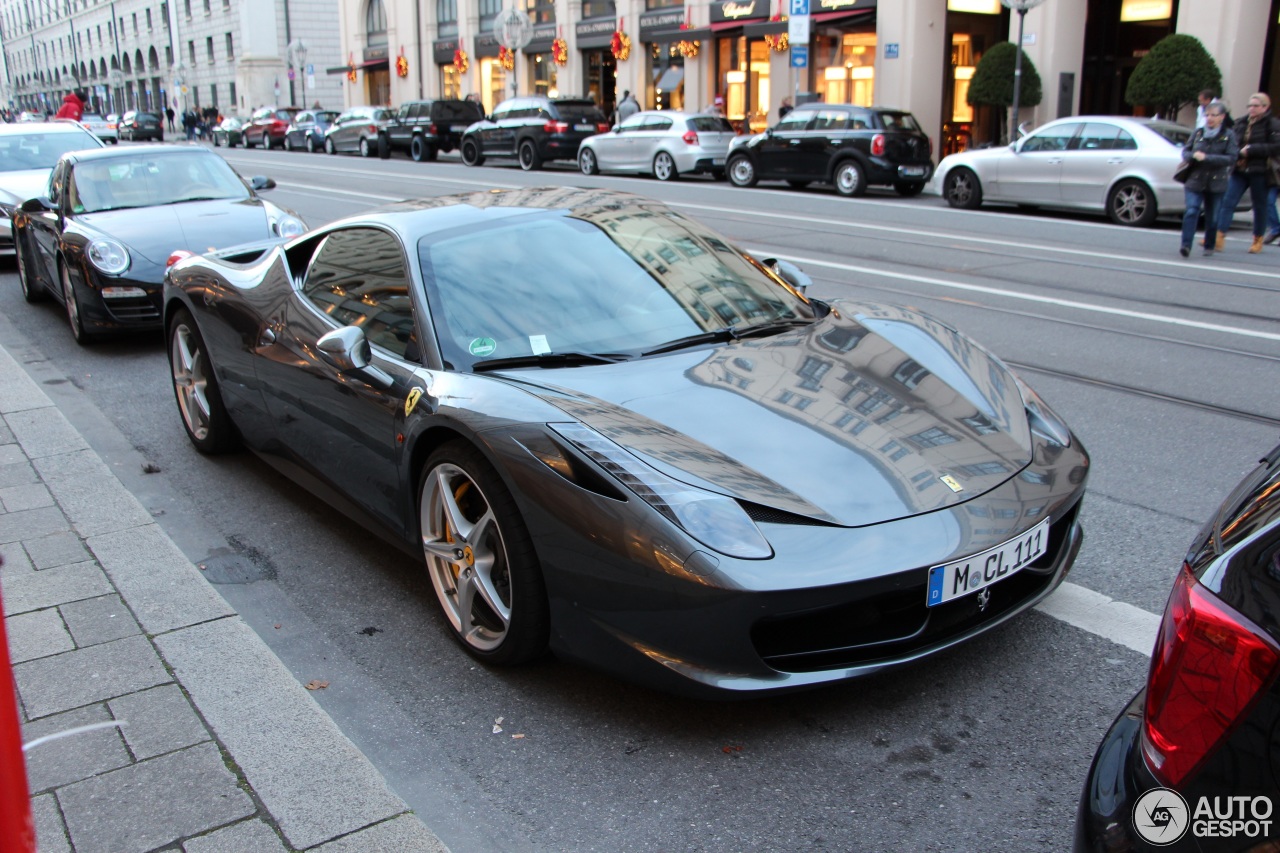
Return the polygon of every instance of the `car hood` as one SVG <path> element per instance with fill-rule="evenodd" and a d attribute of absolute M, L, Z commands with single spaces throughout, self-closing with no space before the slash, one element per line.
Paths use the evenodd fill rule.
<path fill-rule="evenodd" d="M 163 264 L 174 250 L 183 249 L 201 254 L 239 244 L 260 241 L 272 236 L 270 221 L 263 201 L 255 198 L 240 200 L 211 200 L 142 208 L 115 210 L 75 216 L 77 223 L 123 242 L 129 249 L 154 263 Z"/>
<path fill-rule="evenodd" d="M 684 482 L 783 512 L 844 526 L 870 525 L 962 503 L 1005 482 L 1030 462 L 1033 450 L 1025 409 L 1015 381 L 1004 365 L 954 329 L 916 312 L 889 306 L 837 303 L 832 313 L 816 324 L 779 335 L 601 366 L 511 371 L 501 374 L 603 434 L 659 470 Z"/>
<path fill-rule="evenodd" d="M 0 202 L 16 206 L 29 199 L 41 196 L 47 191 L 48 180 L 51 169 L 44 169 L 26 170 L 0 173 Z"/>

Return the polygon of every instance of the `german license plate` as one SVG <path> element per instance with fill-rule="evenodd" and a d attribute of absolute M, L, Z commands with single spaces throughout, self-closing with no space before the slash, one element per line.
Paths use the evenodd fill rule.
<path fill-rule="evenodd" d="M 451 131 L 456 132 L 461 132 L 466 131 L 467 125 L 459 124 L 451 125 Z"/>
<path fill-rule="evenodd" d="M 596 130 L 596 126 L 593 124 L 576 124 L 574 127 L 575 130 L 580 131 L 592 131 Z"/>
<path fill-rule="evenodd" d="M 930 569 L 926 606 L 936 606 L 978 591 L 1018 572 L 1033 562 L 1047 551 L 1049 526 L 1049 520 L 1045 519 L 1029 531 L 981 553 Z"/>
<path fill-rule="evenodd" d="M 923 176 L 925 172 L 924 167 L 916 166 L 918 167 L 902 167 L 901 172 L 903 176 L 912 177 Z"/>

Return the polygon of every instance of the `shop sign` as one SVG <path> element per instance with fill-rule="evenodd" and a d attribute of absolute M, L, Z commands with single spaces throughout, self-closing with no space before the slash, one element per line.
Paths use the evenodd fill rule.
<path fill-rule="evenodd" d="M 711 4 L 711 21 L 716 23 L 733 22 L 762 19 L 768 16 L 768 8 L 763 0 L 722 0 L 722 2 Z"/>

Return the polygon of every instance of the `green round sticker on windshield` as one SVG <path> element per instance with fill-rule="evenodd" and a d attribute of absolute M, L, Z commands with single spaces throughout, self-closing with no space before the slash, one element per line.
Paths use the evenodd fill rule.
<path fill-rule="evenodd" d="M 496 351 L 497 345 L 495 340 L 491 338 L 476 338 L 471 341 L 468 348 L 471 355 L 479 357 L 487 356 L 492 354 Z"/>

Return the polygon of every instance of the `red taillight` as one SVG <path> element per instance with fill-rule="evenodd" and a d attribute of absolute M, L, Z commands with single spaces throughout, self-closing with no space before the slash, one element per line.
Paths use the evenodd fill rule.
<path fill-rule="evenodd" d="M 544 131 L 548 133 L 563 133 L 568 131 L 569 126 L 566 122 L 552 121 L 547 121 L 544 126 Z"/>
<path fill-rule="evenodd" d="M 877 134 L 872 138 L 871 145 L 871 154 L 875 156 L 883 156 L 885 152 L 885 138 L 884 134 Z"/>
<path fill-rule="evenodd" d="M 194 256 L 193 252 L 185 250 L 174 250 L 169 256 L 166 262 L 166 267 L 171 266 L 180 261 Z"/>
<path fill-rule="evenodd" d="M 378 130 L 379 130 L 378 126 L 374 124 L 370 124 L 367 129 L 369 133 L 373 134 L 377 134 Z"/>
<path fill-rule="evenodd" d="M 429 126 L 429 133 L 432 135 L 438 135 L 438 131 L 437 127 L 434 123 Z"/>
<path fill-rule="evenodd" d="M 681 138 L 687 145 L 698 145 L 698 137 L 696 131 L 689 130 L 684 133 Z"/>
<path fill-rule="evenodd" d="M 1157 778 L 1170 787 L 1178 787 L 1217 747 L 1244 718 L 1267 685 L 1275 678 L 1280 657 L 1280 649 L 1258 628 L 1202 586 L 1186 564 L 1175 582 L 1156 641 L 1147 688 L 1142 745 L 1147 763 Z"/>
<path fill-rule="evenodd" d="M 597 131 L 600 133 L 606 133 L 611 130 L 611 126 L 607 122 L 597 123 Z"/>

